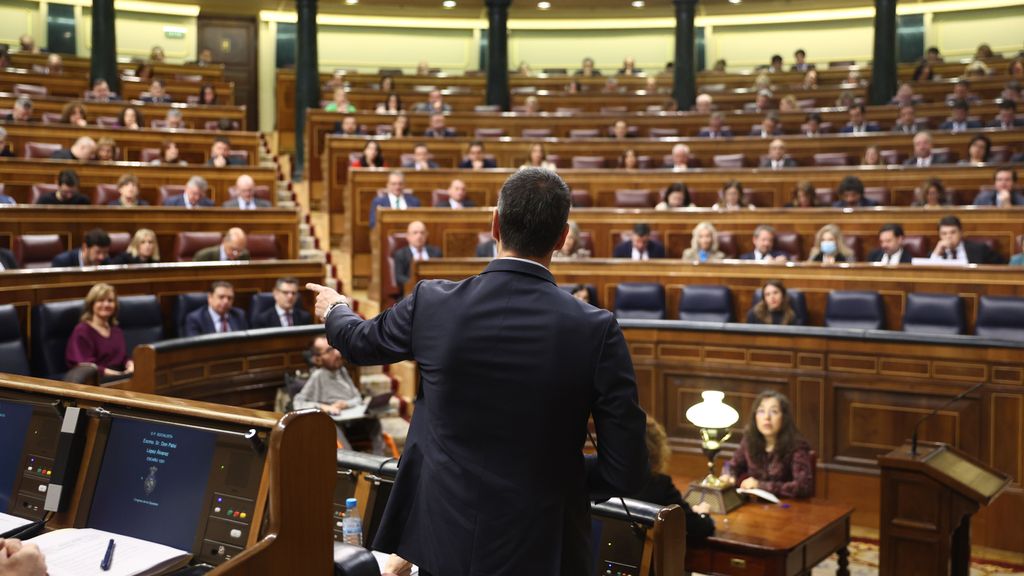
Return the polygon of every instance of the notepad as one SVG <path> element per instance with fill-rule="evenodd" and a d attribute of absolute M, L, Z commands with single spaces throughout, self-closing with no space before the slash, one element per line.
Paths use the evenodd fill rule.
<path fill-rule="evenodd" d="M 739 488 L 735 491 L 740 494 L 750 494 L 773 503 L 780 504 L 780 499 L 773 494 L 765 490 L 756 488 L 750 489 Z"/>
<path fill-rule="evenodd" d="M 46 558 L 49 576 L 154 576 L 175 570 L 187 565 L 192 555 L 187 552 L 156 543 L 91 528 L 76 529 L 70 528 L 53 531 L 29 540 L 39 546 Z M 115 540 L 115 548 L 110 569 L 106 571 L 101 570 L 100 565 L 104 557 L 110 538 Z"/>
<path fill-rule="evenodd" d="M 7 534 L 8 532 L 17 531 L 33 523 L 34 521 L 0 512 L 0 536 Z"/>

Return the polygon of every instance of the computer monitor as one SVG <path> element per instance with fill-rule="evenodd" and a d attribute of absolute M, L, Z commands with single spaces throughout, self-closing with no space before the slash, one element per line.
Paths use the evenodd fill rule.
<path fill-rule="evenodd" d="M 0 396 L 0 440 L 4 446 L 0 450 L 0 512 L 35 520 L 41 519 L 44 514 L 43 505 L 52 469 L 59 436 L 60 422 L 56 401 L 43 398 L 17 397 L 5 394 Z"/>

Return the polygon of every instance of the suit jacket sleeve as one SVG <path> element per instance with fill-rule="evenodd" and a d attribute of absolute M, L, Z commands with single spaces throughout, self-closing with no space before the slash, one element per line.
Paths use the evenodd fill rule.
<path fill-rule="evenodd" d="M 326 335 L 331 346 L 337 348 L 347 360 L 357 365 L 368 365 L 387 364 L 413 359 L 412 343 L 411 339 L 416 298 L 423 283 L 420 283 L 409 297 L 370 320 L 363 320 L 347 306 L 341 305 L 335 307 L 326 320 Z"/>
<path fill-rule="evenodd" d="M 205 313 L 205 308 L 200 308 L 200 314 L 196 314 L 195 312 L 191 313 L 186 317 L 185 326 L 185 336 L 187 337 L 203 335 L 203 330 L 201 318 L 201 313 Z"/>
<path fill-rule="evenodd" d="M 609 316 L 604 338 L 595 369 L 593 397 L 591 412 L 595 425 L 598 447 L 596 457 L 587 458 L 587 481 L 591 500 L 603 500 L 613 496 L 633 494 L 643 488 L 649 474 L 649 464 L 645 440 L 646 434 L 645 416 L 638 403 L 634 371 L 627 345 L 617 322 Z"/>
<path fill-rule="evenodd" d="M 411 263 L 411 254 L 410 250 L 403 248 L 395 252 L 393 256 L 395 275 L 395 281 L 400 289 L 409 279 L 409 274 Z"/>

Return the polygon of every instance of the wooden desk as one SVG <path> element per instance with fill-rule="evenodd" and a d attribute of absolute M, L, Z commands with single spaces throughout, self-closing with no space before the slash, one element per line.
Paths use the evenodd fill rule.
<path fill-rule="evenodd" d="M 785 502 L 785 506 L 757 503 L 747 503 L 727 515 L 715 517 L 716 533 L 705 541 L 690 544 L 686 556 L 686 570 L 712 575 L 736 575 L 793 576 L 809 574 L 813 567 L 836 551 L 839 555 L 839 575 L 849 575 L 847 546 L 850 540 L 850 519 L 854 508 L 818 500 L 794 500 Z"/>
<path fill-rule="evenodd" d="M 212 64 L 205 66 L 190 64 L 157 63 L 152 65 L 154 77 L 178 76 L 176 75 L 199 76 L 213 80 L 223 79 L 224 64 Z M 10 54 L 11 63 L 19 67 L 31 69 L 33 65 L 47 66 L 48 53 L 29 54 L 31 53 L 14 52 Z M 89 58 L 78 57 L 70 55 L 62 55 L 64 69 L 66 73 L 79 73 L 89 75 L 91 68 L 91 62 Z M 124 73 L 130 71 L 134 72 L 139 66 L 140 62 L 117 62 L 118 71 Z"/>
<path fill-rule="evenodd" d="M 91 89 L 88 73 L 68 73 L 56 75 L 45 74 L 23 69 L 7 68 L 0 71 L 0 90 L 11 92 L 14 84 L 29 84 L 47 87 L 49 95 L 77 98 L 82 98 L 87 90 Z M 163 78 L 166 92 L 177 102 L 186 102 L 189 96 L 197 96 L 202 83 L 172 78 Z M 132 77 L 121 77 L 120 97 L 127 99 L 139 99 L 142 92 L 148 92 L 151 81 Z M 214 86 L 220 101 L 229 105 L 234 105 L 234 83 L 218 80 L 207 82 Z"/>
<path fill-rule="evenodd" d="M 208 106 L 184 104 L 167 104 L 143 103 L 136 101 L 124 101 L 106 102 L 84 101 L 89 119 L 95 123 L 98 116 L 118 117 L 125 106 L 130 105 L 139 107 L 146 126 L 150 126 L 151 120 L 165 118 L 168 110 L 175 109 L 181 112 L 183 120 L 188 128 L 204 130 L 206 122 L 227 119 L 238 122 L 241 130 L 245 131 L 247 127 L 246 107 L 221 105 Z M 61 113 L 66 104 L 74 101 L 81 102 L 81 98 L 72 98 L 51 96 L 44 98 L 33 98 L 33 116 L 38 119 L 44 113 Z M 11 110 L 18 97 L 11 93 L 0 93 L 0 109 Z"/>

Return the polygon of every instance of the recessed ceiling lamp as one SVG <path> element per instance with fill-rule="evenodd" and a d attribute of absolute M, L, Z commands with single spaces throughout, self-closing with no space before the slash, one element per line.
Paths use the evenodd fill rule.
<path fill-rule="evenodd" d="M 537 3 L 537 8 L 540 10 L 549 10 L 551 7 L 551 3 L 547 1 L 541 1 Z"/>
<path fill-rule="evenodd" d="M 640 9 L 645 7 L 645 1 L 643 0 L 633 0 L 630 5 L 634 8 Z"/>
<path fill-rule="evenodd" d="M 742 2 L 742 0 L 728 0 L 730 4 L 734 4 L 734 5 L 743 3 Z"/>
<path fill-rule="evenodd" d="M 457 4 L 455 0 L 444 0 L 442 3 L 442 7 L 445 9 L 451 9 L 456 8 Z"/>
<path fill-rule="evenodd" d="M 345 4 L 348 5 L 355 5 L 359 3 L 359 0 L 345 0 Z"/>

